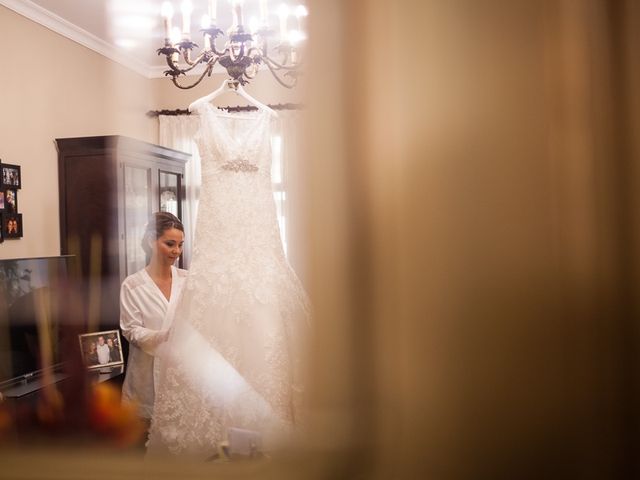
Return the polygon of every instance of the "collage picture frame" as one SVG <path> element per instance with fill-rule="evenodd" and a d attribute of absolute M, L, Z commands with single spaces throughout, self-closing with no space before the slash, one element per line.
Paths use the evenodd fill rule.
<path fill-rule="evenodd" d="M 19 211 L 18 194 L 22 187 L 22 173 L 20 165 L 5 163 L 0 160 L 0 243 L 6 240 L 15 239 L 19 239 L 23 237 L 23 222 L 22 215 Z"/>

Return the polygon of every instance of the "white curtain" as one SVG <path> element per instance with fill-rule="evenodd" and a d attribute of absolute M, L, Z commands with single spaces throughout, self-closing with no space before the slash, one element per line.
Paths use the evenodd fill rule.
<path fill-rule="evenodd" d="M 299 215 L 302 211 L 299 200 L 302 196 L 297 194 L 301 191 L 300 180 L 301 176 L 300 147 L 301 112 L 293 111 L 280 111 L 279 115 L 280 125 L 271 139 L 274 153 L 272 175 L 275 202 L 277 206 L 283 244 L 288 259 L 301 277 L 303 268 L 302 262 L 303 254 L 300 247 L 305 243 L 300 240 L 300 229 Z M 198 116 L 180 115 L 176 116 L 159 115 L 159 143 L 163 146 L 189 153 L 193 156 L 187 164 L 185 177 L 186 193 L 186 203 L 183 209 L 183 219 L 187 229 L 185 241 L 192 245 L 194 236 L 201 179 L 200 174 L 200 158 L 193 138 L 199 124 Z M 186 265 L 189 265 L 190 258 L 185 258 Z"/>
<path fill-rule="evenodd" d="M 184 181 L 186 188 L 186 201 L 183 206 L 182 219 L 186 227 L 185 236 L 186 243 L 192 245 L 194 236 L 197 213 L 197 201 L 201 184 L 200 171 L 200 159 L 197 148 L 193 140 L 194 134 L 198 126 L 198 117 L 183 115 L 172 116 L 159 115 L 159 145 L 192 154 L 191 159 L 187 162 Z M 189 265 L 191 259 L 185 254 L 185 265 Z"/>

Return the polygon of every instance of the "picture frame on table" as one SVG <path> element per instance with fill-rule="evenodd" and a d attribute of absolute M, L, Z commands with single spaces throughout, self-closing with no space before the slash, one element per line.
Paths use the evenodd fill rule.
<path fill-rule="evenodd" d="M 122 349 L 122 343 L 119 330 L 109 330 L 82 334 L 78 335 L 83 363 L 89 370 L 122 365 L 124 364 L 124 359 Z"/>
<path fill-rule="evenodd" d="M 11 213 L 18 214 L 18 193 L 17 189 L 13 188 L 5 188 L 2 190 L 3 196 L 3 203 L 4 207 L 2 211 L 7 213 Z"/>
<path fill-rule="evenodd" d="M 12 239 L 17 239 L 23 237 L 23 227 L 22 214 L 14 213 L 9 213 L 5 212 L 1 214 L 1 223 L 0 228 L 3 240 Z"/>
<path fill-rule="evenodd" d="M 21 189 L 22 185 L 21 168 L 19 165 L 10 164 L 4 163 L 0 163 L 0 181 L 4 189 L 8 188 L 17 189 L 15 190 Z"/>

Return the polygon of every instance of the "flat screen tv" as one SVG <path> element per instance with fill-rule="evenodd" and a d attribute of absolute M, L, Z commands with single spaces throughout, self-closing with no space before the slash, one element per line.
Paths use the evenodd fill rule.
<path fill-rule="evenodd" d="M 25 381 L 38 375 L 43 368 L 59 368 L 65 359 L 65 354 L 62 340 L 66 326 L 74 320 L 69 318 L 69 305 L 71 301 L 69 275 L 74 256 L 56 256 L 52 257 L 28 258 L 0 260 L 0 385 L 22 380 Z"/>

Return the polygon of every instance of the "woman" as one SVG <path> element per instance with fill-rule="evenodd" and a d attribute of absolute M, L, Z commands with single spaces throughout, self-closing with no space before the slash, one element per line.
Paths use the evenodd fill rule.
<path fill-rule="evenodd" d="M 86 365 L 89 366 L 97 365 L 98 363 L 98 358 L 96 346 L 96 343 L 92 341 L 88 344 L 88 348 L 87 353 L 85 359 Z"/>
<path fill-rule="evenodd" d="M 115 363 L 120 362 L 121 358 L 120 359 L 120 354 L 116 345 L 111 337 L 107 337 L 107 343 L 109 350 L 110 357 L 110 361 L 111 363 Z"/>
<path fill-rule="evenodd" d="M 127 277 L 122 285 L 120 300 L 121 305 L 120 326 L 124 336 L 130 343 L 127 370 L 122 393 L 123 401 L 135 401 L 139 406 L 139 415 L 150 420 L 153 409 L 159 362 L 155 359 L 161 346 L 167 339 L 175 308 L 188 272 L 173 266 L 182 253 L 184 238 L 184 227 L 178 218 L 168 212 L 158 212 L 153 215 L 148 224 L 142 242 L 142 247 L 150 260 L 145 268 Z"/>

